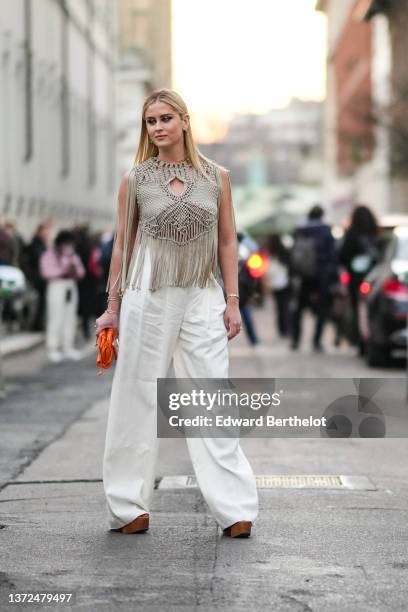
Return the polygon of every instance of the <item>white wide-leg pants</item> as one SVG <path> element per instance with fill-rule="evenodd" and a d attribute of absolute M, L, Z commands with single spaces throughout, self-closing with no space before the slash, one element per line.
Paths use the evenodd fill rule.
<path fill-rule="evenodd" d="M 131 522 L 139 515 L 150 511 L 159 441 L 157 437 L 157 378 L 166 378 L 172 357 L 177 378 L 228 378 L 228 364 L 227 333 L 223 320 L 225 300 L 220 284 L 207 288 L 190 288 L 164 287 L 153 292 L 147 288 L 148 276 L 145 272 L 140 290 L 127 289 L 124 294 L 120 314 L 118 359 L 115 366 L 109 409 L 103 465 L 103 482 L 107 502 L 108 520 L 111 529 L 116 529 Z M 197 438 L 186 440 L 200 490 L 214 518 L 223 529 L 240 520 L 255 521 L 258 513 L 258 498 L 254 474 L 237 438 Z"/>
<path fill-rule="evenodd" d="M 76 324 L 78 301 L 78 290 L 76 281 L 72 279 L 57 279 L 48 281 L 46 292 L 46 346 L 48 351 L 54 351 L 61 350 L 65 352 L 74 348 L 76 329 Z"/>

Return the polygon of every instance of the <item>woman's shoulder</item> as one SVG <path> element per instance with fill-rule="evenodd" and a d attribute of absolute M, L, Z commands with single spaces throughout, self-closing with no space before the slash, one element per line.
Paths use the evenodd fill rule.
<path fill-rule="evenodd" d="M 200 160 L 203 165 L 207 168 L 219 173 L 224 174 L 229 174 L 229 169 L 228 169 L 220 164 L 214 160 L 210 159 L 211 158 L 202 157 Z"/>
<path fill-rule="evenodd" d="M 122 175 L 121 180 L 125 182 L 127 182 L 131 177 L 140 172 L 142 172 L 146 169 L 151 167 L 153 158 L 150 158 L 141 163 L 135 164 L 126 170 Z"/>
<path fill-rule="evenodd" d="M 200 161 L 207 175 L 211 177 L 217 184 L 219 189 L 227 187 L 230 181 L 230 173 L 228 169 L 215 161 L 211 159 L 207 158 L 201 158 Z"/>

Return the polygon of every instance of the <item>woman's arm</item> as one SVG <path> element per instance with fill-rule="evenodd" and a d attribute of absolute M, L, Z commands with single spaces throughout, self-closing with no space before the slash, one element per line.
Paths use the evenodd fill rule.
<path fill-rule="evenodd" d="M 125 174 L 122 178 L 120 183 L 118 195 L 118 212 L 117 227 L 112 253 L 106 290 L 108 293 L 108 308 L 96 321 L 95 325 L 97 334 L 103 329 L 109 327 L 114 327 L 117 331 L 118 327 L 118 317 L 121 303 L 120 286 L 122 263 L 124 243 L 125 222 L 128 185 L 128 174 Z"/>
<path fill-rule="evenodd" d="M 218 254 L 220 266 L 225 288 L 227 294 L 238 294 L 238 258 L 237 239 L 234 214 L 230 179 L 228 171 L 221 169 L 221 194 L 219 210 L 218 227 Z"/>
<path fill-rule="evenodd" d="M 238 250 L 234 211 L 233 207 L 231 185 L 229 173 L 227 170 L 221 169 L 221 192 L 218 221 L 218 257 L 222 276 L 227 297 L 227 307 L 224 314 L 224 322 L 228 331 L 228 339 L 231 339 L 238 334 L 241 326 L 241 319 L 239 309 L 239 300 L 235 297 L 228 297 L 228 295 L 233 294 L 238 295 Z"/>

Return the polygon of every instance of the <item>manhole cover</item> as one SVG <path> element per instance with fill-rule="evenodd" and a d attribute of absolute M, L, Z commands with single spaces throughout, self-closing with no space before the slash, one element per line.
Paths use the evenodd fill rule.
<path fill-rule="evenodd" d="M 376 487 L 368 477 L 359 475 L 355 476 L 337 475 L 258 475 L 256 478 L 257 488 L 308 488 L 341 489 L 376 490 Z M 163 477 L 160 481 L 157 488 L 163 489 L 193 488 L 198 486 L 196 477 L 191 475 L 184 475 L 180 476 L 171 476 Z"/>

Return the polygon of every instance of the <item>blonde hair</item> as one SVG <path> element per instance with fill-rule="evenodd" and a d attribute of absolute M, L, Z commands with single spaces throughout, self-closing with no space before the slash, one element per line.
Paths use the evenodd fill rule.
<path fill-rule="evenodd" d="M 187 105 L 178 93 L 173 90 L 165 88 L 161 88 L 155 90 L 145 99 L 142 110 L 141 130 L 139 144 L 133 165 L 138 165 L 150 158 L 158 155 L 159 149 L 149 138 L 145 121 L 145 114 L 149 105 L 155 102 L 163 102 L 169 105 L 178 113 L 181 118 L 188 113 Z M 199 150 L 196 145 L 194 140 L 190 123 L 187 130 L 183 130 L 185 151 L 186 157 L 197 171 L 204 176 L 209 178 L 205 171 L 201 162 L 203 160 L 213 165 L 218 166 L 213 161 L 205 157 Z"/>

